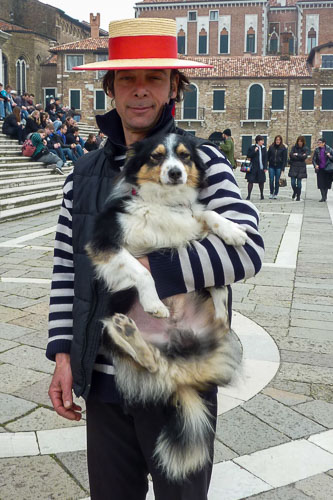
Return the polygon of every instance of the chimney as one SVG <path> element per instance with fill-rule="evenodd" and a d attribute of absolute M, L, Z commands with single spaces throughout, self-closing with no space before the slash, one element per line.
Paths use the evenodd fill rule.
<path fill-rule="evenodd" d="M 100 13 L 96 13 L 98 14 L 95 16 L 91 13 L 90 14 L 90 22 L 91 34 L 91 38 L 99 38 L 100 19 Z"/>
<path fill-rule="evenodd" d="M 293 36 L 291 32 L 283 31 L 285 32 L 280 33 L 280 44 L 281 58 L 285 58 L 289 59 L 289 41 L 292 37 Z"/>

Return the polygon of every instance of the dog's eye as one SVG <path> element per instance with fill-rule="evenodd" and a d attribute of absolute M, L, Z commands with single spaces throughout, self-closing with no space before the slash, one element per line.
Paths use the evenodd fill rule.
<path fill-rule="evenodd" d="M 150 157 L 152 161 L 157 162 L 161 162 L 159 161 L 163 160 L 164 156 L 160 153 L 155 153 L 151 154 L 151 157 Z"/>
<path fill-rule="evenodd" d="M 181 160 L 189 160 L 190 158 L 190 154 L 185 152 L 182 152 L 178 155 Z"/>

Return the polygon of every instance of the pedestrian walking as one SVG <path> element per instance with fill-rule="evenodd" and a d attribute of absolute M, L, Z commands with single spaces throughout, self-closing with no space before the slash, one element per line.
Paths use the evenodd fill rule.
<path fill-rule="evenodd" d="M 279 192 L 279 184 L 281 173 L 285 171 L 285 169 L 287 162 L 287 147 L 283 143 L 283 139 L 281 135 L 277 135 L 268 150 L 269 179 L 270 183 L 270 199 L 276 199 Z"/>
<path fill-rule="evenodd" d="M 291 184 L 293 191 L 292 200 L 300 201 L 301 192 L 302 186 L 302 179 L 307 178 L 306 163 L 306 159 L 309 153 L 303 136 L 299 136 L 295 144 L 292 148 L 290 152 L 290 167 L 288 175 L 291 179 Z"/>
<path fill-rule="evenodd" d="M 166 404 L 134 405 L 124 401 L 117 389 L 114 377 L 114 368 L 99 346 L 103 327 L 102 322 L 110 302 L 116 307 L 103 284 L 96 282 L 95 273 L 84 249 L 92 236 L 93 220 L 103 207 L 124 163 L 127 149 L 130 145 L 145 138 L 172 133 L 187 134 L 176 127 L 172 113 L 176 102 L 180 101 L 188 81 L 179 68 L 204 67 L 203 63 L 177 58 L 176 21 L 168 19 L 139 18 L 110 22 L 109 57 L 107 61 L 88 64 L 74 69 L 107 71 L 103 80 L 103 90 L 113 100 L 116 108 L 96 118 L 99 129 L 108 137 L 105 146 L 79 159 L 64 186 L 64 198 L 56 234 L 55 262 L 50 304 L 48 358 L 57 361 L 49 392 L 52 403 L 58 414 L 71 420 L 81 420 L 81 408 L 73 402 L 72 391 L 86 399 L 87 419 L 87 452 L 91 499 L 144 500 L 148 489 L 148 472 L 152 476 L 155 500 L 206 500 L 212 469 L 211 464 L 192 473 L 185 481 L 171 482 L 155 461 L 153 456 L 157 437 L 169 419 L 170 407 Z M 223 207 L 223 215 L 237 220 L 249 233 L 250 243 L 234 251 L 221 240 L 206 238 L 179 252 L 175 249 L 152 253 L 138 259 L 152 274 L 161 299 L 198 288 L 230 284 L 234 280 L 252 276 L 260 269 L 263 252 L 263 243 L 256 226 L 258 215 L 255 207 L 243 200 L 229 164 L 218 149 L 206 141 L 195 137 L 196 144 L 207 165 L 207 188 L 201 192 L 201 202 L 208 203 L 219 212 Z M 216 421 L 216 386 L 202 392 L 203 403 L 209 406 L 213 427 Z M 138 328 L 147 326 L 147 315 L 138 321 Z M 212 270 L 203 278 L 202 269 Z M 213 439 L 209 444 L 213 450 Z"/>
<path fill-rule="evenodd" d="M 264 198 L 264 183 L 266 182 L 267 160 L 267 151 L 264 145 L 264 137 L 258 134 L 255 139 L 255 144 L 250 147 L 247 153 L 247 157 L 251 159 L 251 168 L 245 177 L 248 182 L 248 195 L 246 199 L 250 200 L 251 195 L 254 183 L 258 183 L 260 192 L 260 199 L 263 200 Z"/>
<path fill-rule="evenodd" d="M 233 168 L 236 168 L 236 164 L 234 154 L 234 141 L 231 134 L 231 130 L 228 128 L 222 132 L 223 142 L 220 143 L 220 150 L 224 152 L 226 156 Z"/>
<path fill-rule="evenodd" d="M 332 185 L 333 177 L 333 149 L 326 144 L 326 140 L 324 138 L 320 138 L 317 142 L 317 147 L 314 152 L 312 160 L 317 176 L 317 186 L 321 193 L 321 197 L 320 202 L 324 202 L 327 201 L 327 197 L 328 189 L 331 189 Z"/>

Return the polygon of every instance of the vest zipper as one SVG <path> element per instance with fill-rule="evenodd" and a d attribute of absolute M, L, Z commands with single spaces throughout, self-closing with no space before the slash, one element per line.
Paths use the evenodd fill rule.
<path fill-rule="evenodd" d="M 82 393 L 81 394 L 85 392 L 86 388 L 86 372 L 84 366 L 84 362 L 86 354 L 87 346 L 88 343 L 87 338 L 90 326 L 96 310 L 97 304 L 97 282 L 95 279 L 93 290 L 92 305 L 88 319 L 87 324 L 86 331 L 84 336 L 83 351 L 81 361 L 81 371 L 83 375 Z M 89 386 L 90 388 L 90 383 Z"/>

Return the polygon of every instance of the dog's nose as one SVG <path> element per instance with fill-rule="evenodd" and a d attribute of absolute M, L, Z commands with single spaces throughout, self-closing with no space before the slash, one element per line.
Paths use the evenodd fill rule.
<path fill-rule="evenodd" d="M 178 181 L 182 175 L 181 169 L 174 167 L 170 169 L 168 173 L 170 179 L 174 182 Z"/>

